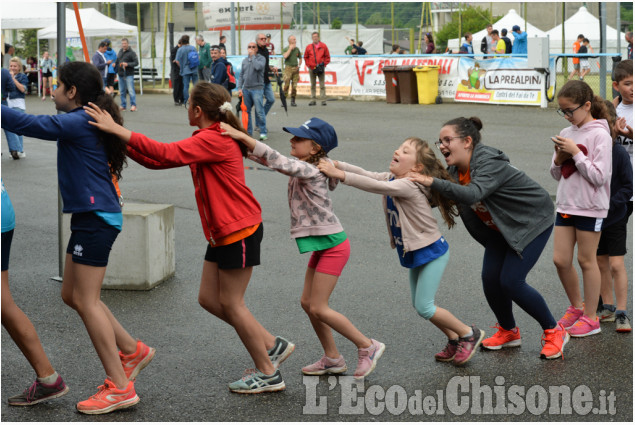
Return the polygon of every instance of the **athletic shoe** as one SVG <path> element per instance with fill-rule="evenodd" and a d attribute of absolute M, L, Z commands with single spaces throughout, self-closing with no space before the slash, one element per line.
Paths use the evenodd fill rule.
<path fill-rule="evenodd" d="M 126 376 L 131 380 L 135 379 L 141 370 L 147 366 L 150 363 L 154 356 L 156 351 L 154 348 L 148 346 L 139 340 L 138 339 L 136 351 L 134 353 L 127 355 L 119 351 L 119 356 L 121 360 Z"/>
<path fill-rule="evenodd" d="M 268 353 L 272 364 L 275 369 L 278 369 L 279 365 L 283 362 L 293 353 L 295 349 L 295 345 L 289 341 L 282 337 L 276 336 L 275 341 L 275 345 Z"/>
<path fill-rule="evenodd" d="M 13 396 L 8 398 L 8 404 L 15 406 L 29 406 L 52 399 L 58 398 L 64 395 L 69 391 L 69 387 L 66 385 L 61 376 L 59 376 L 54 384 L 50 385 L 41 382 L 36 379 L 32 385 L 21 394 Z"/>
<path fill-rule="evenodd" d="M 322 106 L 326 106 L 327 104 L 327 102 L 326 101 L 322 101 L 321 104 Z"/>
<path fill-rule="evenodd" d="M 20 158 L 26 158 L 26 154 L 23 152 L 18 152 L 19 159 Z"/>
<path fill-rule="evenodd" d="M 229 390 L 236 393 L 251 394 L 266 392 L 272 392 L 284 390 L 286 386 L 282 378 L 280 371 L 276 369 L 275 373 L 271 375 L 266 375 L 256 369 L 252 369 L 239 380 L 229 384 Z"/>
<path fill-rule="evenodd" d="M 120 106 L 120 111 L 125 112 L 126 110 L 126 108 L 122 106 Z"/>
<path fill-rule="evenodd" d="M 508 330 L 500 327 L 498 323 L 490 328 L 499 329 L 492 337 L 487 338 L 482 341 L 482 347 L 491 350 L 499 350 L 503 348 L 517 347 L 521 345 L 521 336 L 518 327 Z"/>
<path fill-rule="evenodd" d="M 619 332 L 624 333 L 631 332 L 631 325 L 629 320 L 627 316 L 623 314 L 618 314 L 620 315 L 616 315 L 616 331 Z"/>
<path fill-rule="evenodd" d="M 571 305 L 567 309 L 564 315 L 557 323 L 560 324 L 566 329 L 568 329 L 574 325 L 582 316 L 584 312 L 583 309 L 578 309 Z"/>
<path fill-rule="evenodd" d="M 477 348 L 482 341 L 484 337 L 484 331 L 474 327 L 472 327 L 472 331 L 473 335 L 469 337 L 460 337 L 458 344 L 457 351 L 453 360 L 455 365 L 461 365 L 465 363 L 471 359 L 475 353 Z"/>
<path fill-rule="evenodd" d="M 578 321 L 574 325 L 567 329 L 569 333 L 572 337 L 583 337 L 592 335 L 600 333 L 601 329 L 599 319 L 592 321 L 587 315 L 582 315 Z"/>
<path fill-rule="evenodd" d="M 310 106 L 314 106 L 316 105 L 316 101 L 309 101 L 311 102 L 307 105 Z"/>
<path fill-rule="evenodd" d="M 314 375 L 335 374 L 339 374 L 343 373 L 347 371 L 347 366 L 345 360 L 341 354 L 337 359 L 331 359 L 324 354 L 318 361 L 310 365 L 306 366 L 301 370 L 304 375 Z"/>
<path fill-rule="evenodd" d="M 554 328 L 545 330 L 542 337 L 542 343 L 543 347 L 540 353 L 540 357 L 546 359 L 554 359 L 563 356 L 563 349 L 567 342 L 569 341 L 570 337 L 567 331 L 560 325 L 558 325 Z"/>
<path fill-rule="evenodd" d="M 19 160 L 20 158 L 18 151 L 10 151 L 10 154 L 14 160 Z"/>
<path fill-rule="evenodd" d="M 385 344 L 384 344 L 373 339 L 371 339 L 371 346 L 367 348 L 358 349 L 358 364 L 353 376 L 359 379 L 367 376 L 375 369 L 377 362 L 385 350 Z"/>
<path fill-rule="evenodd" d="M 104 385 L 98 387 L 98 392 L 87 400 L 79 402 L 76 407 L 79 412 L 86 414 L 103 414 L 111 412 L 115 410 L 123 409 L 137 404 L 140 400 L 135 391 L 133 381 L 129 381 L 127 387 L 122 390 L 118 389 L 114 383 L 110 379 L 106 378 Z"/>
<path fill-rule="evenodd" d="M 136 105 L 132 105 L 130 109 L 131 112 L 135 112 L 137 109 Z"/>
<path fill-rule="evenodd" d="M 608 309 L 603 308 L 600 310 L 598 310 L 597 314 L 599 318 L 600 322 L 604 323 L 609 322 L 615 322 L 616 318 L 616 314 L 615 311 L 612 311 Z"/>
<path fill-rule="evenodd" d="M 457 350 L 458 344 L 458 339 L 454 340 L 449 340 L 444 348 L 441 352 L 435 354 L 434 356 L 437 361 L 446 362 L 452 361 L 454 358 Z"/>
<path fill-rule="evenodd" d="M 266 134 L 260 134 L 260 138 L 259 136 L 260 141 L 264 141 L 268 140 L 268 138 Z"/>

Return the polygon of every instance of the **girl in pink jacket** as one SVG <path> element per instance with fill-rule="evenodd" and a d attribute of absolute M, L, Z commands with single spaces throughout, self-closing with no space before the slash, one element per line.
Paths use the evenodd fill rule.
<path fill-rule="evenodd" d="M 612 166 L 612 142 L 607 121 L 608 116 L 603 99 L 594 95 L 592 90 L 584 81 L 572 81 L 566 83 L 558 94 L 559 114 L 567 119 L 572 125 L 561 131 L 560 135 L 552 138 L 555 144 L 550 173 L 558 182 L 556 201 L 556 214 L 554 238 L 554 261 L 560 279 L 571 304 L 559 322 L 574 337 L 584 337 L 602 332 L 596 312 L 600 291 L 601 278 L 596 256 L 603 219 L 608 215 Z M 578 262 L 582 271 L 584 298 L 580 292 L 577 273 L 573 265 L 574 246 L 578 244 Z"/>

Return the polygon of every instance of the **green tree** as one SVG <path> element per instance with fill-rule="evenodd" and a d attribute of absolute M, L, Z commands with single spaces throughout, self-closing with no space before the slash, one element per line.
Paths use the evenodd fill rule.
<path fill-rule="evenodd" d="M 390 23 L 389 19 L 385 18 L 385 14 L 381 12 L 375 12 L 366 19 L 365 24 L 366 25 L 381 25 L 385 24 Z"/>
<path fill-rule="evenodd" d="M 37 57 L 37 29 L 27 29 L 18 31 L 18 41 L 15 47 L 16 55 L 22 58 Z M 48 48 L 47 40 L 40 40 L 40 54 Z"/>
<path fill-rule="evenodd" d="M 342 22 L 339 18 L 335 18 L 332 22 L 331 25 L 331 29 L 341 29 L 342 27 Z"/>
<path fill-rule="evenodd" d="M 485 28 L 491 22 L 496 22 L 501 16 L 491 17 L 489 10 L 482 9 L 479 7 L 469 7 L 461 11 L 461 32 L 477 32 Z M 449 39 L 462 37 L 459 33 L 459 11 L 452 13 L 452 20 L 445 25 L 436 35 L 435 41 L 436 47 L 439 51 L 445 51 Z M 473 43 L 480 43 L 480 40 L 473 40 Z M 475 46 L 475 50 L 478 50 L 478 46 Z"/>
<path fill-rule="evenodd" d="M 628 28 L 628 30 L 632 31 L 633 29 L 633 8 L 632 10 L 633 5 L 631 4 L 626 4 L 626 7 L 624 3 L 621 6 L 621 14 L 620 18 L 622 23 L 629 23 Z"/>

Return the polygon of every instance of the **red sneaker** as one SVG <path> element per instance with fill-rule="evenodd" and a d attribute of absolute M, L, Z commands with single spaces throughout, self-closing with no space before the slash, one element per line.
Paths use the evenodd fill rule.
<path fill-rule="evenodd" d="M 457 350 L 458 344 L 458 339 L 454 340 L 449 340 L 444 348 L 441 352 L 435 354 L 434 356 L 437 361 L 446 362 L 452 361 L 454 358 Z"/>
<path fill-rule="evenodd" d="M 111 412 L 115 410 L 123 409 L 137 404 L 140 400 L 135 391 L 133 381 L 129 381 L 127 387 L 122 390 L 118 389 L 112 381 L 107 378 L 102 386 L 98 386 L 98 392 L 87 400 L 77 403 L 76 407 L 79 412 L 86 414 L 103 414 Z"/>
<path fill-rule="evenodd" d="M 138 340 L 137 343 L 137 349 L 134 353 L 127 355 L 119 351 L 119 354 L 126 376 L 131 380 L 135 379 L 139 372 L 149 364 L 155 355 L 156 350 L 153 348 L 146 345 L 142 341 Z"/>
<path fill-rule="evenodd" d="M 563 349 L 567 342 L 569 341 L 570 337 L 567 331 L 559 324 L 554 328 L 545 330 L 542 339 L 542 343 L 543 347 L 540 354 L 540 357 L 546 359 L 554 359 L 563 356 Z"/>
<path fill-rule="evenodd" d="M 520 333 L 518 327 L 510 330 L 506 330 L 497 324 L 491 328 L 496 328 L 499 330 L 491 337 L 484 339 L 482 343 L 483 347 L 490 350 L 499 350 L 502 348 L 517 347 L 521 345 L 521 338 Z"/>

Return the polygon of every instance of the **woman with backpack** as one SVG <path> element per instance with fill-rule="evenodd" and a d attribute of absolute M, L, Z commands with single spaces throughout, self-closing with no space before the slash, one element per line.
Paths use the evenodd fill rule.
<path fill-rule="evenodd" d="M 183 82 L 183 101 L 186 108 L 189 97 L 189 91 L 190 81 L 194 86 L 198 81 L 198 72 L 199 58 L 195 47 L 189 44 L 189 35 L 183 35 L 180 40 L 181 46 L 177 52 L 175 61 L 180 68 L 180 72 Z"/>

